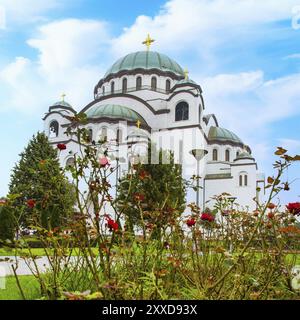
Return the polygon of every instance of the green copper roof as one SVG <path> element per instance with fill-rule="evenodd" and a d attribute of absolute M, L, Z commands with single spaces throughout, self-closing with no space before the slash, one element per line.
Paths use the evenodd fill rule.
<path fill-rule="evenodd" d="M 196 84 L 196 82 L 188 78 L 189 79 L 183 79 L 176 82 L 177 85 L 184 84 Z"/>
<path fill-rule="evenodd" d="M 241 153 L 237 156 L 236 160 L 237 159 L 252 158 L 253 159 L 252 155 L 249 153 L 245 151 Z"/>
<path fill-rule="evenodd" d="M 65 101 L 60 101 L 58 102 L 57 102 L 52 105 L 53 107 L 55 106 L 59 106 L 71 108 L 73 107 L 68 103 Z"/>
<path fill-rule="evenodd" d="M 208 138 L 210 140 L 211 140 L 230 141 L 236 143 L 243 143 L 239 137 L 232 132 L 228 130 L 223 128 L 211 126 L 209 131 Z"/>
<path fill-rule="evenodd" d="M 142 124 L 146 124 L 146 122 L 141 115 L 127 107 L 119 105 L 110 104 L 106 104 L 104 105 L 97 105 L 93 106 L 85 112 L 88 118 L 99 118 L 104 117 L 122 119 L 129 121 L 136 121 L 140 120 Z"/>
<path fill-rule="evenodd" d="M 184 76 L 184 71 L 179 64 L 165 55 L 154 51 L 139 51 L 134 53 L 129 54 L 115 62 L 112 66 L 107 72 L 104 77 L 107 77 L 108 75 L 118 73 L 119 71 L 128 70 L 128 71 L 141 68 L 146 70 L 153 69 L 157 69 L 162 71 L 175 73 L 175 74 L 180 76 Z"/>

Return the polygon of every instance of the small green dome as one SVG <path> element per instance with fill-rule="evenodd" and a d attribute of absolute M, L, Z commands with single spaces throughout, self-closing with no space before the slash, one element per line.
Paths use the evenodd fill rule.
<path fill-rule="evenodd" d="M 109 75 L 118 73 L 118 72 L 127 70 L 130 71 L 136 69 L 144 69 L 148 70 L 153 69 L 157 69 L 164 72 L 171 72 L 179 76 L 184 76 L 184 71 L 177 62 L 165 55 L 154 51 L 140 51 L 133 53 L 131 53 L 121 58 L 113 64 L 111 68 L 107 71 L 104 77 L 105 79 Z"/>
<path fill-rule="evenodd" d="M 232 132 L 228 130 L 223 128 L 211 126 L 209 131 L 208 138 L 209 140 L 213 140 L 228 141 L 236 143 L 243 144 L 242 140 L 235 134 Z"/>
<path fill-rule="evenodd" d="M 246 151 L 245 151 L 241 153 L 237 156 L 236 160 L 237 159 L 253 159 L 252 155 Z"/>
<path fill-rule="evenodd" d="M 196 82 L 188 78 L 189 79 L 183 79 L 176 82 L 176 85 L 187 84 L 193 84 L 197 85 Z"/>
<path fill-rule="evenodd" d="M 93 106 L 86 111 L 87 118 L 98 118 L 105 117 L 119 119 L 124 119 L 124 120 L 137 122 L 139 120 L 142 124 L 146 124 L 146 122 L 143 118 L 143 117 L 133 110 L 125 106 L 110 104 L 107 104 L 103 105 L 97 105 Z"/>
<path fill-rule="evenodd" d="M 52 107 L 56 107 L 57 106 L 70 108 L 74 109 L 72 107 L 68 102 L 64 101 L 60 101 L 55 103 L 52 105 Z"/>

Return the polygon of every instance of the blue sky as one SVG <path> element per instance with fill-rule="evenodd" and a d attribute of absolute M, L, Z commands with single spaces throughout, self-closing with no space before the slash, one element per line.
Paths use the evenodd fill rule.
<path fill-rule="evenodd" d="M 184 67 L 188 68 L 190 77 L 199 83 L 203 90 L 207 113 L 215 112 L 221 125 L 233 131 L 252 147 L 260 169 L 268 174 L 272 174 L 273 152 L 277 146 L 287 147 L 293 154 L 300 153 L 300 31 L 298 27 L 299 0 L 243 0 L 195 0 L 145 1 L 53 0 L 0 0 L 0 15 L 5 12 L 5 24 L 0 20 L 0 180 L 0 195 L 6 195 L 10 171 L 27 142 L 36 131 L 44 129 L 41 118 L 51 104 L 58 100 L 61 93 L 65 92 L 70 103 L 78 110 L 93 99 L 93 87 L 113 62 L 126 53 L 143 49 L 141 43 L 148 32 L 156 39 L 153 49 L 169 55 Z M 299 201 L 300 189 L 300 179 L 292 185 L 292 192 L 283 194 L 281 202 Z M 300 164 L 295 164 L 286 178 L 300 178 Z"/>

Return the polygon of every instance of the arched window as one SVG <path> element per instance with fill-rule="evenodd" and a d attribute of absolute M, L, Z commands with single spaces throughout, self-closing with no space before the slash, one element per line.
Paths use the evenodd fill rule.
<path fill-rule="evenodd" d="M 240 187 L 247 186 L 248 186 L 248 176 L 247 172 L 241 172 L 239 175 L 239 185 Z"/>
<path fill-rule="evenodd" d="M 168 78 L 166 81 L 166 93 L 169 93 L 171 88 L 171 82 Z"/>
<path fill-rule="evenodd" d="M 236 157 L 238 157 L 240 153 L 239 152 L 238 150 L 236 153 Z"/>
<path fill-rule="evenodd" d="M 49 132 L 49 137 L 52 138 L 58 137 L 59 131 L 59 125 L 57 121 L 55 120 L 50 123 Z"/>
<path fill-rule="evenodd" d="M 106 142 L 107 140 L 107 128 L 105 127 L 103 127 L 101 131 L 101 134 L 100 139 L 102 142 Z"/>
<path fill-rule="evenodd" d="M 124 78 L 122 82 L 122 92 L 125 93 L 127 92 L 127 78 Z"/>
<path fill-rule="evenodd" d="M 177 104 L 175 112 L 175 121 L 189 120 L 189 105 L 185 102 L 181 102 Z"/>
<path fill-rule="evenodd" d="M 243 177 L 241 174 L 239 177 L 239 186 L 242 187 L 243 185 Z"/>
<path fill-rule="evenodd" d="M 66 167 L 70 167 L 74 166 L 75 159 L 72 157 L 71 157 L 67 159 L 66 163 Z"/>
<path fill-rule="evenodd" d="M 136 78 L 136 90 L 141 90 L 142 86 L 142 79 L 140 76 Z"/>
<path fill-rule="evenodd" d="M 117 142 L 118 144 L 122 142 L 123 137 L 122 136 L 122 130 L 121 129 L 117 129 Z"/>
<path fill-rule="evenodd" d="M 114 80 L 112 83 L 111 81 L 111 94 L 114 94 L 115 86 Z"/>
<path fill-rule="evenodd" d="M 218 150 L 217 149 L 213 149 L 213 155 L 212 160 L 214 161 L 218 161 Z"/>
<path fill-rule="evenodd" d="M 230 162 L 230 151 L 227 149 L 225 152 L 225 160 L 226 162 Z"/>
<path fill-rule="evenodd" d="M 105 86 L 103 86 L 102 89 L 102 94 L 105 95 Z"/>
<path fill-rule="evenodd" d="M 157 78 L 156 77 L 152 77 L 151 80 L 151 90 L 156 91 L 157 89 Z"/>

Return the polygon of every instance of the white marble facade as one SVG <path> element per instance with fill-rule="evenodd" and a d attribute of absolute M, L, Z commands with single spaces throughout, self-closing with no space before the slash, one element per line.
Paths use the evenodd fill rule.
<path fill-rule="evenodd" d="M 264 175 L 258 172 L 258 167 L 251 153 L 251 149 L 233 133 L 220 127 L 216 116 L 207 112 L 200 85 L 189 79 L 187 73 L 175 61 L 164 55 L 153 51 L 140 51 L 126 56 L 115 63 L 98 83 L 94 90 L 94 98 L 88 105 L 76 110 L 69 104 L 63 100 L 50 107 L 44 118 L 44 129 L 52 144 L 67 143 L 67 150 L 60 152 L 61 165 L 65 165 L 72 160 L 72 156 L 78 151 L 77 143 L 65 135 L 65 129 L 70 121 L 68 116 L 73 116 L 76 112 L 83 111 L 88 115 L 88 123 L 84 126 L 90 130 L 92 139 L 98 141 L 103 134 L 107 136 L 108 145 L 111 152 L 120 152 L 119 156 L 128 161 L 130 155 L 142 154 L 146 149 L 148 137 L 160 147 L 174 151 L 176 161 L 182 163 L 184 177 L 187 178 L 196 173 L 196 159 L 189 153 L 193 149 L 205 149 L 208 153 L 200 162 L 199 166 L 201 179 L 200 183 L 203 188 L 200 192 L 200 207 L 213 207 L 212 196 L 225 192 L 230 193 L 242 207 L 249 206 L 249 210 L 254 210 L 256 206 L 253 197 L 263 197 L 258 194 L 257 187 L 264 185 Z M 121 165 L 121 172 L 126 172 L 129 163 L 125 163 Z M 194 194 L 189 194 L 189 200 L 194 201 Z"/>

